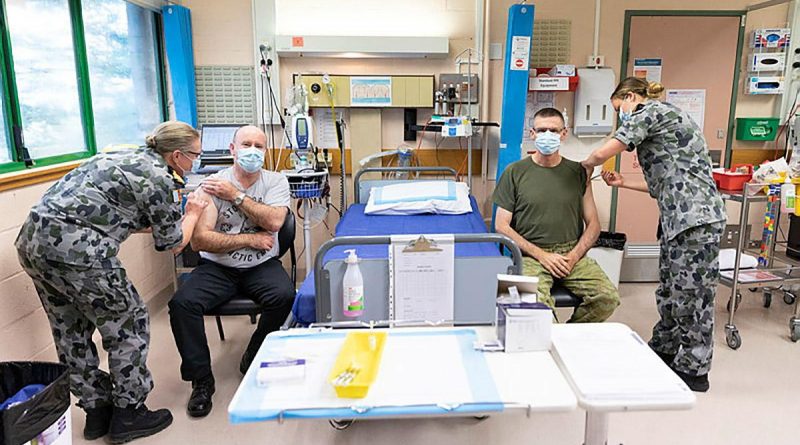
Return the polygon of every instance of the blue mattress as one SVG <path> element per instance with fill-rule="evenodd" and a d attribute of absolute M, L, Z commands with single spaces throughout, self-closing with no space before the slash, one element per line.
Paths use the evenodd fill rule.
<path fill-rule="evenodd" d="M 336 227 L 335 236 L 366 236 L 412 234 L 487 233 L 486 226 L 478 209 L 476 200 L 471 196 L 472 213 L 460 215 L 437 215 L 433 214 L 413 215 L 366 215 L 364 204 L 354 204 L 349 207 Z M 313 271 L 300 286 L 292 310 L 294 317 L 298 323 L 306 325 L 316 321 L 314 276 Z M 344 250 L 355 248 L 358 258 L 371 259 L 382 259 L 388 257 L 388 245 L 362 245 L 360 246 L 340 246 L 332 249 L 325 255 L 324 262 L 348 257 Z M 460 243 L 455 246 L 455 257 L 469 257 L 500 256 L 500 251 L 495 243 Z"/>

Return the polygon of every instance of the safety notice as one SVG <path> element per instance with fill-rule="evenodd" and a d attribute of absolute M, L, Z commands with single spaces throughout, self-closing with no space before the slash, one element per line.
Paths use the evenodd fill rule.
<path fill-rule="evenodd" d="M 529 60 L 531 41 L 530 37 L 526 36 L 513 36 L 510 61 L 510 70 L 522 70 L 527 71 L 529 66 Z"/>

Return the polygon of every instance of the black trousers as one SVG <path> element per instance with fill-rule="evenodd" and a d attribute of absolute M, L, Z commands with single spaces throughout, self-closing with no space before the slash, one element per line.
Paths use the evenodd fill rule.
<path fill-rule="evenodd" d="M 237 295 L 251 298 L 262 306 L 262 312 L 256 329 L 246 350 L 255 353 L 268 334 L 280 328 L 290 312 L 295 295 L 291 280 L 278 259 L 273 258 L 257 266 L 245 270 L 223 266 L 208 260 L 201 260 L 188 279 L 183 283 L 169 303 L 169 313 L 172 330 L 182 361 L 180 369 L 182 379 L 188 381 L 199 379 L 211 373 L 211 360 L 206 337 L 203 317 L 206 312 L 230 300 Z"/>

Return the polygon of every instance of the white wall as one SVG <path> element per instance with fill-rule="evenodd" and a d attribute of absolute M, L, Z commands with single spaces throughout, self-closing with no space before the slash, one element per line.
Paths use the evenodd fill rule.
<path fill-rule="evenodd" d="M 57 360 L 48 322 L 30 278 L 21 269 L 13 243 L 29 210 L 41 197 L 44 192 L 52 183 L 47 183 L 0 192 L 0 212 L 3 216 L 0 220 L 0 361 L 17 360 Z M 155 252 L 151 235 L 132 235 L 122 246 L 120 258 L 137 290 L 146 302 L 159 296 L 171 293 L 173 270 L 172 254 Z"/>

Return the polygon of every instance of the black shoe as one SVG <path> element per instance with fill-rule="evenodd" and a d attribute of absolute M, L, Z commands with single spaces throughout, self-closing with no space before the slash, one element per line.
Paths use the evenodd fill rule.
<path fill-rule="evenodd" d="M 113 412 L 110 429 L 110 443 L 115 444 L 122 444 L 136 439 L 153 435 L 167 428 L 172 422 L 173 418 L 169 410 L 165 409 L 160 409 L 155 411 L 151 411 L 143 404 L 138 408 L 131 407 L 125 408 L 114 407 Z"/>
<path fill-rule="evenodd" d="M 252 352 L 248 350 L 246 350 L 241 359 L 240 364 L 240 373 L 244 376 L 255 358 L 256 352 Z"/>
<path fill-rule="evenodd" d="M 192 381 L 192 392 L 187 407 L 188 414 L 192 417 L 204 417 L 208 415 L 212 408 L 212 396 L 215 392 L 215 382 L 213 376 L 209 375 L 208 377 Z"/>
<path fill-rule="evenodd" d="M 113 407 L 110 405 L 104 405 L 93 408 L 85 408 L 86 420 L 83 433 L 85 440 L 94 440 L 104 436 L 108 433 L 110 426 L 113 411 Z"/>
<path fill-rule="evenodd" d="M 659 358 L 661 358 L 662 361 L 669 366 L 671 366 L 671 365 L 674 360 L 676 356 L 676 354 L 669 354 L 656 351 L 654 351 Z"/>
<path fill-rule="evenodd" d="M 710 386 L 708 378 L 708 374 L 698 375 L 692 375 L 688 374 L 678 371 L 673 370 L 686 384 L 692 391 L 697 392 L 705 392 L 709 390 Z"/>

